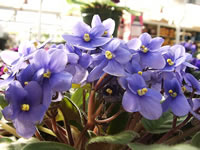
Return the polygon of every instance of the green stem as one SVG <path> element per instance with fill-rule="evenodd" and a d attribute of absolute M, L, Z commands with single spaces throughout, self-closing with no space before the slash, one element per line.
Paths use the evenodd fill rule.
<path fill-rule="evenodd" d="M 21 137 L 17 134 L 15 129 L 7 124 L 0 120 L 1 128 L 2 128 L 8 132 L 19 138 Z"/>

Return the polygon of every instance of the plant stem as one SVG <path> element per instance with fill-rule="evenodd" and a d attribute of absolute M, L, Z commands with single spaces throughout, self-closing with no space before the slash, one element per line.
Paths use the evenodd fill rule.
<path fill-rule="evenodd" d="M 173 137 L 165 142 L 163 143 L 168 144 L 175 144 L 182 140 L 184 138 L 188 136 L 190 136 L 200 130 L 200 125 L 196 125 L 198 126 L 193 126 L 195 127 L 188 129 L 190 130 L 184 131 L 185 132 L 181 135 L 180 135 Z"/>
<path fill-rule="evenodd" d="M 190 113 L 189 113 L 186 119 L 180 124 L 179 125 L 172 129 L 160 138 L 158 142 L 157 143 L 159 144 L 165 141 L 177 130 L 181 128 L 189 121 L 192 116 Z"/>
<path fill-rule="evenodd" d="M 84 88 L 83 91 L 83 112 L 86 112 L 86 98 L 85 100 L 86 93 Z"/>
<path fill-rule="evenodd" d="M 95 122 L 99 124 L 106 123 L 107 123 L 113 120 L 117 117 L 119 116 L 119 114 L 123 111 L 118 111 L 117 113 L 110 117 L 106 119 L 102 120 L 97 120 L 96 118 Z"/>
<path fill-rule="evenodd" d="M 173 129 L 176 128 L 177 118 L 177 116 L 173 115 L 173 122 L 172 127 Z"/>
<path fill-rule="evenodd" d="M 43 137 L 42 137 L 37 128 L 36 129 L 35 135 L 40 141 L 44 141 Z"/>
<path fill-rule="evenodd" d="M 17 134 L 15 129 L 7 124 L 0 120 L 1 128 L 2 128 L 8 132 L 19 138 L 21 137 Z"/>
<path fill-rule="evenodd" d="M 141 118 L 141 116 L 139 112 L 135 112 L 137 113 L 133 113 L 133 116 L 130 122 L 128 129 L 134 129 L 137 123 Z"/>
<path fill-rule="evenodd" d="M 71 128 L 67 119 L 64 119 L 65 123 L 65 127 L 67 131 L 70 145 L 73 146 L 74 145 L 74 141 L 72 135 Z"/>

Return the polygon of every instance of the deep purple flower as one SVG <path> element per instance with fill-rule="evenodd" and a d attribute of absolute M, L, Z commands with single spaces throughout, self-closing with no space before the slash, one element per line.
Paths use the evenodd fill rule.
<path fill-rule="evenodd" d="M 102 52 L 99 54 L 92 55 L 94 56 L 93 62 L 95 65 L 94 69 L 91 71 L 88 77 L 88 81 L 90 82 L 96 80 L 101 77 L 102 74 L 107 73 L 114 76 L 125 76 L 125 73 L 123 65 L 127 63 L 131 59 L 131 55 L 129 51 L 120 46 L 120 40 L 116 39 L 113 39 L 112 41 L 102 47 Z"/>
<path fill-rule="evenodd" d="M 6 92 L 6 100 L 8 101 L 9 105 L 2 110 L 2 112 L 4 116 L 7 120 L 12 120 L 18 134 L 26 138 L 30 138 L 34 134 L 36 130 L 35 125 L 41 122 L 44 116 L 45 112 L 47 108 L 43 105 L 41 104 L 42 102 L 42 89 L 38 83 L 34 81 L 32 81 L 27 85 L 23 88 L 20 83 L 21 82 L 15 81 L 13 81 L 10 85 L 10 86 Z"/>
<path fill-rule="evenodd" d="M 101 36 L 103 35 L 105 30 L 104 27 L 105 26 L 99 25 L 92 28 L 86 24 L 82 22 L 78 22 L 73 28 L 73 35 L 69 35 L 67 34 L 63 35 L 64 40 L 66 40 L 68 44 L 73 44 L 71 45 L 76 46 L 83 49 L 90 50 L 94 50 L 98 47 L 102 46 L 111 40 L 111 38 L 103 37 Z"/>
<path fill-rule="evenodd" d="M 189 113 L 190 109 L 190 106 L 186 98 L 182 92 L 181 86 L 176 78 L 172 78 L 174 79 L 165 80 L 164 83 L 164 90 L 167 97 L 165 101 L 162 104 L 163 110 L 164 112 L 168 110 L 169 109 L 177 116 L 183 116 Z"/>
<path fill-rule="evenodd" d="M 153 120 L 158 119 L 162 114 L 162 108 L 160 102 L 162 98 L 162 96 L 159 92 L 152 89 L 147 88 L 147 87 L 144 80 L 140 75 L 136 74 L 133 75 L 127 78 L 127 87 L 128 87 L 123 97 L 122 104 L 125 110 L 129 112 L 140 112 L 142 116 L 148 119 Z"/>
<path fill-rule="evenodd" d="M 153 38 L 147 33 L 143 33 L 139 38 L 140 39 L 133 39 L 131 40 L 127 43 L 128 47 L 129 48 L 133 50 L 138 51 L 138 52 L 140 56 L 140 62 L 143 67 L 148 67 L 156 69 L 162 69 L 165 65 L 166 63 L 162 55 L 160 50 L 161 46 L 164 41 L 163 39 L 159 37 Z"/>
<path fill-rule="evenodd" d="M 93 28 L 100 25 L 104 27 L 104 32 L 102 36 L 105 37 L 111 37 L 113 33 L 115 28 L 115 24 L 114 20 L 110 18 L 105 20 L 104 20 L 102 23 L 100 18 L 99 15 L 94 15 L 92 21 L 91 26 L 92 24 L 92 28 Z"/>

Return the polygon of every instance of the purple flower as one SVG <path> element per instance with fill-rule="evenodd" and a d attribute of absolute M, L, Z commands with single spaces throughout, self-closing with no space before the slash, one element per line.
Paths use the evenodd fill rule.
<path fill-rule="evenodd" d="M 90 50 L 94 50 L 98 47 L 102 46 L 111 40 L 111 38 L 103 37 L 101 36 L 103 35 L 105 30 L 104 27 L 105 26 L 99 25 L 92 28 L 86 24 L 82 22 L 78 22 L 74 27 L 72 33 L 73 31 L 73 35 L 69 35 L 67 34 L 63 35 L 64 40 L 66 40 L 68 44 L 73 44 L 71 45 L 76 46 L 83 49 Z"/>
<path fill-rule="evenodd" d="M 130 40 L 127 44 L 130 49 L 138 51 L 138 52 L 140 56 L 140 62 L 143 67 L 148 67 L 156 69 L 160 69 L 164 68 L 165 64 L 166 64 L 164 59 L 162 55 L 161 54 L 160 50 L 161 46 L 164 41 L 162 38 L 158 37 L 152 39 L 150 35 L 148 33 L 144 33 L 138 38 L 140 39 L 134 39 Z"/>
<path fill-rule="evenodd" d="M 165 101 L 162 104 L 163 110 L 164 112 L 168 110 L 169 109 L 177 116 L 183 116 L 189 113 L 190 109 L 190 106 L 186 98 L 182 92 L 181 86 L 176 78 L 172 78 L 174 79 L 165 80 L 164 83 L 164 90 L 167 97 Z"/>
<path fill-rule="evenodd" d="M 104 20 L 102 23 L 100 18 L 99 15 L 94 15 L 92 21 L 91 26 L 92 24 L 92 28 L 93 28 L 100 25 L 104 27 L 104 32 L 102 36 L 105 37 L 111 37 L 113 33 L 115 28 L 115 24 L 114 20 L 110 18 L 105 20 Z"/>
<path fill-rule="evenodd" d="M 12 120 L 18 134 L 26 138 L 30 138 L 35 132 L 36 130 L 35 125 L 41 122 L 44 116 L 46 110 L 45 106 L 41 104 L 42 102 L 42 89 L 38 83 L 34 81 L 32 81 L 27 85 L 23 88 L 20 83 L 20 82 L 16 81 L 12 81 L 14 82 L 10 84 L 10 86 L 6 92 L 6 100 L 8 101 L 9 105 L 2 110 L 2 112 L 4 116 L 7 120 Z"/>
<path fill-rule="evenodd" d="M 144 80 L 140 75 L 136 74 L 133 75 L 127 78 L 127 87 L 128 87 L 123 97 L 122 104 L 125 110 L 129 112 L 140 112 L 142 116 L 148 119 L 153 120 L 158 119 L 162 114 L 162 108 L 160 102 L 162 98 L 162 95 L 158 92 L 152 89 L 147 88 L 147 87 Z"/>
<path fill-rule="evenodd" d="M 200 94 L 200 84 L 198 80 L 191 74 L 190 73 L 186 73 L 183 75 L 184 81 L 185 81 L 187 90 L 191 92 L 194 90 L 196 94 Z"/>
<path fill-rule="evenodd" d="M 95 66 L 93 70 L 90 73 L 88 77 L 88 81 L 90 82 L 96 80 L 101 77 L 102 74 L 107 73 L 114 76 L 125 76 L 125 73 L 123 65 L 127 63 L 131 59 L 131 55 L 129 51 L 120 46 L 120 40 L 116 39 L 113 39 L 112 41 L 102 47 L 102 52 L 99 54 L 94 55 L 93 64 L 94 62 Z"/>

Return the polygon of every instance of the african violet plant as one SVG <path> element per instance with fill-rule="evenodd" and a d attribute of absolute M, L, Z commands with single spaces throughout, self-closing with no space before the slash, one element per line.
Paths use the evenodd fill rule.
<path fill-rule="evenodd" d="M 5 51 L 1 52 L 1 58 L 5 62 L 4 71 L 5 72 L 0 83 L 1 89 L 1 101 L 2 113 L 7 122 L 1 119 L 1 140 L 13 133 L 17 138 L 21 137 L 28 138 L 35 137 L 34 142 L 24 143 L 20 145 L 20 149 L 26 150 L 37 149 L 102 149 L 124 150 L 132 149 L 136 150 L 145 149 L 186 149 L 196 150 L 199 145 L 199 138 L 200 134 L 193 136 L 200 128 L 199 122 L 200 118 L 199 111 L 200 105 L 200 101 L 197 97 L 200 93 L 200 85 L 198 80 L 189 73 L 185 71 L 187 67 L 197 68 L 190 63 L 192 56 L 185 52 L 185 48 L 181 45 L 167 46 L 162 46 L 164 40 L 159 37 L 153 38 L 147 33 L 143 33 L 139 38 L 135 38 L 127 42 L 111 36 L 114 32 L 115 22 L 111 19 L 107 19 L 102 22 L 98 15 L 94 15 L 91 26 L 79 21 L 73 28 L 73 34 L 64 34 L 63 37 L 66 43 L 57 45 L 53 44 L 48 49 L 44 48 L 47 42 L 39 46 L 30 42 L 21 44 L 19 48 L 18 52 L 10 51 Z M 178 143 L 188 143 L 174 146 L 161 145 L 161 143 L 172 145 Z M 11 143 L 3 146 L 13 149 L 14 145 Z M 35 139 L 40 139 L 40 143 Z"/>

